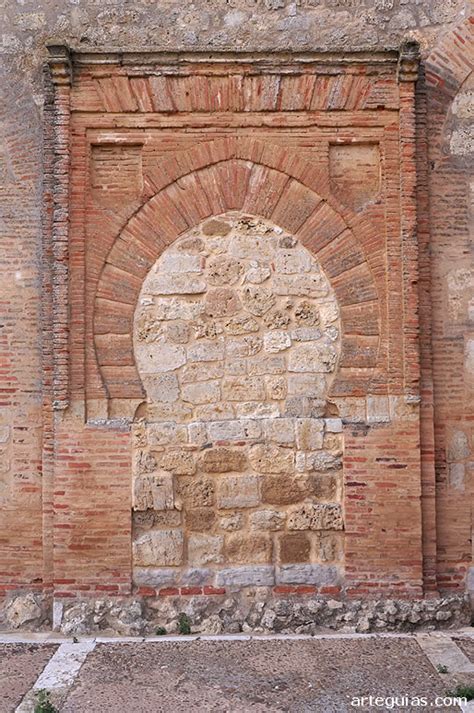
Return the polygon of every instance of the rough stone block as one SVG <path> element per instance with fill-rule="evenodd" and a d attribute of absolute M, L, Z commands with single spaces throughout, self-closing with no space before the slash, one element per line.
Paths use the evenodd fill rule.
<path fill-rule="evenodd" d="M 171 565 L 182 565 L 184 541 L 182 530 L 161 530 L 159 531 L 150 531 L 145 533 L 135 540 L 133 544 L 133 558 L 135 566 L 153 566 L 157 567 Z"/>
<path fill-rule="evenodd" d="M 163 587 L 174 585 L 177 583 L 179 575 L 179 570 L 167 568 L 145 567 L 134 567 L 133 572 L 133 583 L 140 586 Z"/>
<path fill-rule="evenodd" d="M 238 450 L 221 447 L 207 449 L 204 453 L 200 460 L 200 467 L 204 472 L 213 473 L 223 473 L 235 471 L 238 472 L 243 470 L 246 466 L 246 457 L 243 450 Z"/>
<path fill-rule="evenodd" d="M 179 389 L 178 380 L 176 374 L 172 372 L 162 374 L 149 376 L 143 375 L 143 381 L 144 387 L 149 398 L 155 401 L 160 401 L 170 403 L 176 402 L 179 397 Z"/>
<path fill-rule="evenodd" d="M 218 507 L 225 509 L 232 508 L 237 508 L 254 507 L 260 503 L 259 484 L 259 480 L 257 476 L 249 475 L 239 475 L 237 476 L 226 476 L 221 479 L 218 484 L 217 503 Z"/>
<path fill-rule="evenodd" d="M 288 396 L 319 397 L 324 397 L 327 387 L 326 377 L 320 374 L 313 373 L 309 374 L 288 374 Z"/>
<path fill-rule="evenodd" d="M 270 475 L 262 478 L 261 487 L 262 502 L 274 505 L 285 505 L 297 503 L 303 499 L 308 493 L 308 484 L 305 478 L 288 475 Z"/>
<path fill-rule="evenodd" d="M 340 572 L 338 568 L 332 565 L 318 564 L 285 564 L 276 569 L 276 580 L 278 584 L 310 584 L 320 586 L 329 586 L 338 584 L 340 581 Z"/>
<path fill-rule="evenodd" d="M 216 577 L 216 585 L 219 586 L 272 586 L 275 582 L 274 566 L 270 565 L 256 565 L 254 566 L 245 566 L 225 568 L 217 572 Z"/>
<path fill-rule="evenodd" d="M 207 273 L 209 282 L 213 285 L 230 285 L 235 283 L 239 278 L 243 270 L 243 262 L 235 258 L 224 255 L 219 255 L 212 259 L 207 266 Z"/>
<path fill-rule="evenodd" d="M 256 444 L 250 448 L 249 455 L 249 459 L 254 469 L 261 473 L 269 473 L 273 474 L 286 473 L 292 473 L 294 470 L 294 454 L 292 450 L 271 444 Z"/>
<path fill-rule="evenodd" d="M 312 450 L 321 449 L 323 445 L 323 431 L 324 425 L 322 420 L 305 418 L 296 420 L 296 443 L 298 448 L 302 450 Z"/>
<path fill-rule="evenodd" d="M 170 471 L 177 475 L 192 475 L 196 469 L 196 465 L 194 455 L 192 452 L 183 450 L 170 450 L 163 455 L 161 462 L 161 466 L 163 470 Z"/>
<path fill-rule="evenodd" d="M 253 512 L 250 516 L 250 525 L 252 530 L 261 530 L 276 531 L 281 530 L 284 526 L 286 515 L 286 513 L 271 509 L 266 509 Z"/>
<path fill-rule="evenodd" d="M 201 361 L 205 362 L 219 360 L 224 357 L 224 342 L 221 338 L 215 341 L 211 340 L 207 341 L 203 340 L 191 345 L 187 349 L 187 357 L 190 362 L 199 362 Z"/>
<path fill-rule="evenodd" d="M 337 359 L 337 352 L 333 345 L 327 344 L 322 344 L 321 340 L 317 342 L 304 342 L 295 344 L 289 354 L 288 363 L 288 368 L 290 372 L 302 372 L 329 373 L 333 371 L 335 367 Z"/>
<path fill-rule="evenodd" d="M 265 386 L 263 380 L 255 377 L 242 376 L 238 377 L 224 377 L 222 384 L 222 394 L 224 399 L 230 401 L 236 401 L 265 400 Z"/>
<path fill-rule="evenodd" d="M 152 295 L 200 294 L 206 291 L 206 281 L 200 276 L 191 274 L 171 273 L 165 274 L 158 274 L 147 281 L 147 292 Z"/>
<path fill-rule="evenodd" d="M 252 563 L 267 563 L 271 561 L 272 551 L 272 543 L 270 537 L 262 533 L 258 534 L 256 533 L 248 534 L 237 532 L 225 536 L 225 556 L 226 562 L 232 562 L 245 564 Z"/>
<path fill-rule="evenodd" d="M 279 558 L 281 563 L 291 563 L 308 562 L 310 558 L 311 543 L 307 534 L 301 532 L 296 533 L 287 533 L 280 536 L 279 541 Z"/>
<path fill-rule="evenodd" d="M 216 441 L 251 440 L 258 439 L 261 435 L 261 428 L 258 421 L 247 420 L 243 420 L 216 421 L 207 424 L 208 438 L 209 441 Z"/>
<path fill-rule="evenodd" d="M 222 536 L 207 535 L 201 534 L 190 534 L 188 541 L 188 557 L 190 565 L 204 565 L 212 563 L 218 563 L 222 562 L 222 550 L 224 539 Z"/>
<path fill-rule="evenodd" d="M 177 478 L 177 495 L 183 500 L 187 507 L 191 508 L 198 507 L 209 507 L 215 504 L 215 487 L 213 482 L 210 478 L 190 479 L 186 477 Z"/>
<path fill-rule="evenodd" d="M 185 523 L 188 530 L 200 532 L 209 532 L 212 528 L 216 520 L 216 514 L 214 508 L 195 508 L 185 510 Z"/>
<path fill-rule="evenodd" d="M 291 346 L 291 339 L 289 333 L 279 330 L 274 330 L 264 334 L 263 343 L 264 351 L 270 353 L 275 353 L 283 351 L 287 349 Z"/>
<path fill-rule="evenodd" d="M 341 505 L 333 503 L 304 503 L 291 509 L 288 515 L 288 530 L 343 530 L 343 522 Z"/>
<path fill-rule="evenodd" d="M 220 381 L 205 381 L 203 382 L 199 382 L 184 384 L 182 385 L 181 392 L 183 400 L 196 404 L 201 404 L 217 402 L 220 398 Z"/>
<path fill-rule="evenodd" d="M 294 419 L 288 418 L 276 418 L 265 422 L 264 427 L 265 431 L 265 435 L 268 440 L 280 445 L 293 445 L 295 442 L 295 424 Z"/>
<path fill-rule="evenodd" d="M 174 508 L 173 476 L 165 474 L 150 474 L 148 475 L 139 477 L 134 480 L 133 499 L 133 509 L 137 511 L 142 511 L 150 509 L 155 510 L 166 510 Z"/>

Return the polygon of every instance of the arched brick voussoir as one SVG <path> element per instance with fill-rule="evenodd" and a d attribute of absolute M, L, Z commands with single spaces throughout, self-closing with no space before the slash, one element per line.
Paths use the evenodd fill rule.
<path fill-rule="evenodd" d="M 368 302 L 376 301 L 378 297 L 377 291 L 370 271 L 366 262 L 351 269 L 332 279 L 331 283 L 336 293 L 339 304 L 343 307 Z"/>
<path fill-rule="evenodd" d="M 246 212 L 261 216 L 265 218 L 270 218 L 276 207 L 283 191 L 290 179 L 287 175 L 281 172 L 260 164 L 254 164 L 250 175 L 247 194 L 245 198 L 243 208 Z"/>
<path fill-rule="evenodd" d="M 94 335 L 115 334 L 130 334 L 132 333 L 135 304 L 129 304 L 122 302 L 113 301 L 98 297 L 95 302 L 94 319 Z"/>
<path fill-rule="evenodd" d="M 279 200 L 271 217 L 272 221 L 292 233 L 296 233 L 310 216 L 314 213 L 315 209 L 321 202 L 321 198 L 311 190 L 294 179 L 291 179 L 285 186 Z"/>
<path fill-rule="evenodd" d="M 131 273 L 115 267 L 114 265 L 106 264 L 102 272 L 98 287 L 96 294 L 96 298 L 101 298 L 115 302 L 123 302 L 130 305 L 135 304 L 138 295 L 141 288 L 142 279 Z"/>
<path fill-rule="evenodd" d="M 432 50 L 425 63 L 426 70 L 425 72 L 427 84 L 448 97 L 453 98 L 466 79 L 474 69 L 474 63 L 472 59 L 474 55 L 474 15 L 465 19 L 463 23 L 454 28 L 443 37 L 438 45 Z"/>
<path fill-rule="evenodd" d="M 326 202 L 322 201 L 317 204 L 316 209 L 308 216 L 304 222 L 296 232 L 296 235 L 309 250 L 316 254 L 347 229 L 347 225 L 341 216 L 330 206 Z"/>
<path fill-rule="evenodd" d="M 350 269 L 365 262 L 365 256 L 362 249 L 355 239 L 351 231 L 345 230 L 318 252 L 318 259 L 329 278 L 335 277 Z"/>

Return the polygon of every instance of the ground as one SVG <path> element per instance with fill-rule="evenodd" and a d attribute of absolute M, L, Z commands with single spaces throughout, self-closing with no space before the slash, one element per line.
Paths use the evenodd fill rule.
<path fill-rule="evenodd" d="M 132 713 L 155 711 L 222 711 L 229 712 L 312 711 L 328 713 L 358 710 L 470 710 L 453 704 L 445 698 L 460 682 L 474 684 L 474 635 L 470 629 L 455 634 L 389 635 L 332 635 L 313 637 L 242 637 L 186 638 L 161 640 L 101 639 L 73 642 L 35 634 L 28 640 L 4 636 L 0 645 L 0 713 L 32 711 L 40 688 L 49 688 L 58 710 L 65 713 L 88 713 L 100 711 L 126 711 Z M 424 706 L 416 705 L 415 697 L 427 699 Z M 360 698 L 372 696 L 372 706 L 367 699 L 360 704 Z M 387 699 L 377 703 L 375 696 Z"/>

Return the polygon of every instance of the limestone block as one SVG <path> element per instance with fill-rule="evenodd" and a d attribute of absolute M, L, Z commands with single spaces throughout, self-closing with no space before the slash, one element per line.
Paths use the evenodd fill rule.
<path fill-rule="evenodd" d="M 190 362 L 205 362 L 218 360 L 224 358 L 224 342 L 222 338 L 214 341 L 212 340 L 200 341 L 187 347 L 187 357 Z"/>
<path fill-rule="evenodd" d="M 182 564 L 183 558 L 183 552 L 184 540 L 182 530 L 154 530 L 145 533 L 138 538 L 133 543 L 133 561 L 136 566 L 157 566 L 178 565 Z"/>
<path fill-rule="evenodd" d="M 203 266 L 203 259 L 199 254 L 187 253 L 180 251 L 167 250 L 162 255 L 159 262 L 159 271 L 164 277 L 170 273 L 201 273 Z"/>
<path fill-rule="evenodd" d="M 262 478 L 261 487 L 261 492 L 262 502 L 271 505 L 287 505 L 300 502 L 309 492 L 307 479 L 303 477 L 294 477 L 286 475 L 273 475 Z"/>
<path fill-rule="evenodd" d="M 184 450 L 169 450 L 163 456 L 161 462 L 161 467 L 163 470 L 170 471 L 177 475 L 190 475 L 194 473 L 196 469 L 194 454 L 192 452 Z"/>
<path fill-rule="evenodd" d="M 194 508 L 185 510 L 185 523 L 188 530 L 200 532 L 209 532 L 212 528 L 216 520 L 216 514 L 214 508 Z"/>
<path fill-rule="evenodd" d="M 277 250 L 275 258 L 275 270 L 277 273 L 290 274 L 301 274 L 310 270 L 312 261 L 310 253 L 307 250 L 299 248 L 295 248 L 288 250 Z"/>
<path fill-rule="evenodd" d="M 296 419 L 296 444 L 299 450 L 312 450 L 321 449 L 323 445 L 323 432 L 324 424 L 321 419 L 299 418 L 301 419 Z"/>
<path fill-rule="evenodd" d="M 265 386 L 263 380 L 257 377 L 245 376 L 230 376 L 224 378 L 222 382 L 222 395 L 224 400 L 231 401 L 264 400 L 266 395 L 265 392 Z"/>
<path fill-rule="evenodd" d="M 325 428 L 326 432 L 337 433 L 342 433 L 343 428 L 342 423 L 342 419 L 338 418 L 326 418 L 325 421 Z"/>
<path fill-rule="evenodd" d="M 284 445 L 293 445 L 295 442 L 295 423 L 293 418 L 276 418 L 265 422 L 264 426 L 266 438 L 274 443 Z"/>
<path fill-rule="evenodd" d="M 137 343 L 135 349 L 136 356 L 140 372 L 146 374 L 152 374 L 173 371 L 186 363 L 186 352 L 183 346 L 167 342 L 162 337 L 159 340 L 151 344 L 145 343 Z"/>
<path fill-rule="evenodd" d="M 271 274 L 270 268 L 266 265 L 262 266 L 254 265 L 246 272 L 244 281 L 249 283 L 256 284 L 261 284 L 269 278 Z"/>
<path fill-rule="evenodd" d="M 338 568 L 330 565 L 316 564 L 287 564 L 279 567 L 276 572 L 276 581 L 280 584 L 310 584 L 320 586 L 328 586 L 338 584 L 340 580 L 340 572 Z"/>
<path fill-rule="evenodd" d="M 137 585 L 155 587 L 163 587 L 175 585 L 177 583 L 179 575 L 179 570 L 170 568 L 140 567 L 137 566 L 133 568 L 133 582 Z"/>
<path fill-rule="evenodd" d="M 236 403 L 235 407 L 236 417 L 241 418 L 263 419 L 272 418 L 277 418 L 280 414 L 280 410 L 278 404 L 266 403 L 256 401 L 252 402 Z"/>
<path fill-rule="evenodd" d="M 261 435 L 261 427 L 258 421 L 246 420 L 243 419 L 239 420 L 217 421 L 207 423 L 208 440 L 213 442 L 216 441 L 251 440 L 258 439 Z"/>
<path fill-rule="evenodd" d="M 214 318 L 228 317 L 235 314 L 241 307 L 240 301 L 236 291 L 227 287 L 210 289 L 207 293 L 205 300 L 205 314 Z"/>
<path fill-rule="evenodd" d="M 314 341 L 319 339 L 323 336 L 321 330 L 317 327 L 298 327 L 291 330 L 290 335 L 291 339 L 298 342 L 310 341 Z"/>
<path fill-rule="evenodd" d="M 252 530 L 260 530 L 277 531 L 283 529 L 286 517 L 285 513 L 272 509 L 266 509 L 253 512 L 250 516 L 250 526 Z"/>
<path fill-rule="evenodd" d="M 194 335 L 196 339 L 207 338 L 214 338 L 223 333 L 223 329 L 222 325 L 218 322 L 206 316 L 204 317 L 206 318 L 197 320 L 193 325 L 194 329 Z"/>
<path fill-rule="evenodd" d="M 174 445 L 181 443 L 185 443 L 188 439 L 188 434 L 185 426 L 182 426 L 172 421 L 160 423 L 151 423 L 147 424 L 146 431 L 149 446 L 167 446 L 170 442 Z"/>
<path fill-rule="evenodd" d="M 273 242 L 266 237 L 260 237 L 254 234 L 252 235 L 239 234 L 232 237 L 229 248 L 229 254 L 238 258 L 257 259 L 263 259 L 272 257 L 274 248 Z"/>
<path fill-rule="evenodd" d="M 226 562 L 233 562 L 241 564 L 254 563 L 270 563 L 272 554 L 272 542 L 269 536 L 263 533 L 255 533 L 247 534 L 239 532 L 235 532 L 226 536 L 225 541 L 225 558 Z"/>
<path fill-rule="evenodd" d="M 342 466 L 342 460 L 340 456 L 327 451 L 318 451 L 307 456 L 307 466 L 308 470 L 323 472 L 331 470 L 339 470 Z"/>
<path fill-rule="evenodd" d="M 326 280 L 322 275 L 313 272 L 309 274 L 295 275 L 276 275 L 273 280 L 273 290 L 276 295 L 293 296 L 305 296 L 315 298 L 328 295 L 328 284 Z"/>
<path fill-rule="evenodd" d="M 216 380 L 212 380 L 208 381 L 182 384 L 181 393 L 183 400 L 196 404 L 212 403 L 220 400 L 220 382 Z"/>
<path fill-rule="evenodd" d="M 454 430 L 448 440 L 447 457 L 449 462 L 463 460 L 470 457 L 470 453 L 469 440 L 467 435 L 464 431 L 458 430 Z"/>
<path fill-rule="evenodd" d="M 179 397 L 179 389 L 178 380 L 176 374 L 172 372 L 162 374 L 152 375 L 143 377 L 143 382 L 148 398 L 157 401 L 172 403 L 176 401 Z"/>
<path fill-rule="evenodd" d="M 357 397 L 347 397 L 345 398 L 334 398 L 334 401 L 338 407 L 340 416 L 343 422 L 348 423 L 361 423 L 366 421 L 366 399 Z"/>
<path fill-rule="evenodd" d="M 275 582 L 275 574 L 273 565 L 257 565 L 255 566 L 242 566 L 225 568 L 217 572 L 216 577 L 216 586 L 272 586 Z"/>
<path fill-rule="evenodd" d="M 195 446 L 202 446 L 206 444 L 207 440 L 207 433 L 206 429 L 205 424 L 198 422 L 193 422 L 187 426 L 188 434 L 188 440 L 190 445 Z"/>
<path fill-rule="evenodd" d="M 305 300 L 303 300 L 296 305 L 294 314 L 296 323 L 298 325 L 305 328 L 317 326 L 320 322 L 320 315 L 317 306 L 312 302 Z"/>
<path fill-rule="evenodd" d="M 238 475 L 236 476 L 226 476 L 221 479 L 218 484 L 217 501 L 218 507 L 223 509 L 253 507 L 260 503 L 259 484 L 259 480 L 257 476 L 251 475 Z"/>
<path fill-rule="evenodd" d="M 317 342 L 305 342 L 295 344 L 289 354 L 288 366 L 289 372 L 305 372 L 328 373 L 333 371 L 335 367 L 337 359 L 337 354 L 336 350 L 332 344 L 324 344 L 319 341 Z"/>
<path fill-rule="evenodd" d="M 208 478 L 191 479 L 184 477 L 177 479 L 176 487 L 177 495 L 185 504 L 186 508 L 205 507 L 213 506 L 215 502 L 215 487 L 213 481 Z"/>
<path fill-rule="evenodd" d="M 193 320 L 198 318 L 204 311 L 204 304 L 197 302 L 191 302 L 183 298 L 163 298 L 155 300 L 150 311 L 156 320 Z"/>
<path fill-rule="evenodd" d="M 184 273 L 168 273 L 162 274 L 160 273 L 147 280 L 147 292 L 152 295 L 199 294 L 205 292 L 207 287 L 206 282 L 201 276 Z"/>
<path fill-rule="evenodd" d="M 292 450 L 271 444 L 256 444 L 250 448 L 249 455 L 249 459 L 253 467 L 257 472 L 274 474 L 283 473 L 292 473 L 294 470 L 294 454 Z"/>
<path fill-rule="evenodd" d="M 339 318 L 339 311 L 337 303 L 334 299 L 326 302 L 318 302 L 320 321 L 321 327 L 324 329 L 334 322 Z"/>
<path fill-rule="evenodd" d="M 242 302 L 247 311 L 256 316 L 262 316 L 275 304 L 275 296 L 270 290 L 265 287 L 258 285 L 247 285 L 242 291 Z"/>
<path fill-rule="evenodd" d="M 305 503 L 291 509 L 288 516 L 288 530 L 343 530 L 343 524 L 342 513 L 340 505 L 333 503 Z"/>
<path fill-rule="evenodd" d="M 234 339 L 229 339 L 226 344 L 226 355 L 229 360 L 231 360 L 242 357 L 252 356 L 258 353 L 262 347 L 262 339 L 255 335 L 249 335 Z"/>
<path fill-rule="evenodd" d="M 326 377 L 320 374 L 311 373 L 305 374 L 298 373 L 300 374 L 288 374 L 288 396 L 304 396 L 314 398 L 323 397 L 326 392 L 327 386 Z"/>
<path fill-rule="evenodd" d="M 321 532 L 316 536 L 318 537 L 317 546 L 318 559 L 319 559 L 323 562 L 338 562 L 343 560 L 343 540 L 341 534 L 332 532 Z"/>
<path fill-rule="evenodd" d="M 291 319 L 290 313 L 284 310 L 280 309 L 268 311 L 264 316 L 263 321 L 265 326 L 269 329 L 282 329 L 286 328 L 290 325 Z"/>
<path fill-rule="evenodd" d="M 218 447 L 206 450 L 200 460 L 200 467 L 204 472 L 211 473 L 222 473 L 235 471 L 238 472 L 243 470 L 246 466 L 246 458 L 245 453 L 241 450 L 235 450 L 223 447 Z"/>
<path fill-rule="evenodd" d="M 235 513 L 225 516 L 221 517 L 219 525 L 222 530 L 229 531 L 235 531 L 239 530 L 243 527 L 244 519 L 242 513 Z"/>
<path fill-rule="evenodd" d="M 308 492 L 314 497 L 323 500 L 330 501 L 334 501 L 338 499 L 339 485 L 340 481 L 337 475 L 333 473 L 323 474 L 315 474 L 311 473 L 307 477 Z"/>
<path fill-rule="evenodd" d="M 224 255 L 220 255 L 208 261 L 210 262 L 206 266 L 206 270 L 208 281 L 213 285 L 232 285 L 238 280 L 243 270 L 243 261 Z"/>
<path fill-rule="evenodd" d="M 282 563 L 289 563 L 308 562 L 310 558 L 311 543 L 307 534 L 302 532 L 297 532 L 295 533 L 286 533 L 280 536 L 278 543 L 279 545 L 279 561 Z"/>
<path fill-rule="evenodd" d="M 288 333 L 280 330 L 273 330 L 265 334 L 263 340 L 264 351 L 271 353 L 275 353 L 283 351 L 287 349 L 291 346 L 291 339 Z"/>
<path fill-rule="evenodd" d="M 387 396 L 369 395 L 367 398 L 367 419 L 369 423 L 385 423 L 390 421 L 390 415 L 389 400 Z"/>
<path fill-rule="evenodd" d="M 282 355 L 276 355 L 272 356 L 259 356 L 255 358 L 247 360 L 248 372 L 250 376 L 257 375 L 266 375 L 264 374 L 276 375 L 285 373 L 286 367 L 285 357 Z"/>
<path fill-rule="evenodd" d="M 195 407 L 195 415 L 196 419 L 203 422 L 212 421 L 220 421 L 233 419 L 235 416 L 234 407 L 230 404 L 221 401 L 211 404 L 202 404 Z"/>
<path fill-rule="evenodd" d="M 249 315 L 238 315 L 231 318 L 225 322 L 225 329 L 228 334 L 235 335 L 239 335 L 246 334 L 258 331 L 259 327 L 259 322 Z"/>
<path fill-rule="evenodd" d="M 325 433 L 323 441 L 323 449 L 331 452 L 335 455 L 342 455 L 343 451 L 343 443 L 342 434 L 338 433 Z"/>
<path fill-rule="evenodd" d="M 286 398 L 287 394 L 287 381 L 286 377 L 282 376 L 275 376 L 271 375 L 269 376 L 265 376 L 265 380 L 267 395 L 269 399 L 282 400 Z"/>
<path fill-rule="evenodd" d="M 190 564 L 196 566 L 222 562 L 222 550 L 224 539 L 222 536 L 207 535 L 201 534 L 190 534 L 188 541 L 188 559 Z"/>
<path fill-rule="evenodd" d="M 201 381 L 217 379 L 222 377 L 225 369 L 221 363 L 211 363 L 202 361 L 204 362 L 195 362 L 187 364 L 181 371 L 180 378 L 182 384 L 193 383 L 197 381 Z"/>
<path fill-rule="evenodd" d="M 150 509 L 157 510 L 165 510 L 174 508 L 174 502 L 173 479 L 171 475 L 163 474 L 150 474 L 150 475 L 139 477 L 134 480 L 133 499 L 133 510 L 142 511 Z"/>

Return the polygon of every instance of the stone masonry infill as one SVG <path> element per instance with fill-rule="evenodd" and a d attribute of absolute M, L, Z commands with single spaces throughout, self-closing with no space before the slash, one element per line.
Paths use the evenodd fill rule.
<path fill-rule="evenodd" d="M 269 587 L 248 587 L 218 596 L 108 598 L 61 601 L 55 601 L 55 629 L 68 636 L 102 633 L 126 636 L 154 635 L 158 632 L 169 634 L 179 634 L 179 616 L 185 614 L 193 633 L 212 635 L 245 633 L 262 634 L 282 633 L 315 634 L 329 630 L 350 633 L 452 629 L 470 624 L 471 612 L 467 596 L 449 596 L 436 599 L 410 600 L 385 599 L 343 600 L 313 596 L 275 595 Z M 39 594 L 28 593 L 10 599 L 0 607 L 0 628 L 6 630 L 49 630 L 51 623 L 46 616 L 47 600 Z"/>
<path fill-rule="evenodd" d="M 342 422 L 326 397 L 335 373 L 340 351 L 340 317 L 334 292 L 314 257 L 292 236 L 269 222 L 236 212 L 212 218 L 180 238 L 163 253 L 144 281 L 134 319 L 134 352 L 148 400 L 134 425 L 133 503 L 134 529 L 133 545 L 134 581 L 137 586 L 171 586 L 177 583 L 244 586 L 295 583 L 338 585 L 342 560 Z"/>

